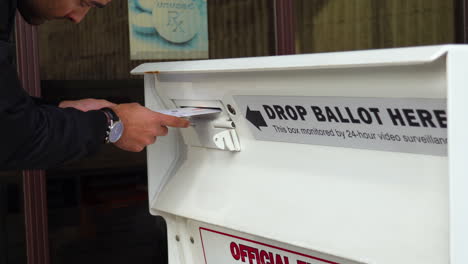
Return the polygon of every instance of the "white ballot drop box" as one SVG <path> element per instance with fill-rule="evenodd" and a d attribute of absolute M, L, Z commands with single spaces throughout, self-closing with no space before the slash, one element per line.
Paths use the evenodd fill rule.
<path fill-rule="evenodd" d="M 148 150 L 149 206 L 151 214 L 163 216 L 167 224 L 169 264 L 195 263 L 200 264 L 333 264 L 375 263 L 380 264 L 468 264 L 468 47 L 453 45 L 334 53 L 215 60 L 154 63 L 144 64 L 133 70 L 132 74 L 144 74 L 146 107 L 155 110 L 189 107 L 219 109 L 219 113 L 191 118 L 192 127 L 184 129 L 171 129 L 168 136 L 159 138 Z"/>

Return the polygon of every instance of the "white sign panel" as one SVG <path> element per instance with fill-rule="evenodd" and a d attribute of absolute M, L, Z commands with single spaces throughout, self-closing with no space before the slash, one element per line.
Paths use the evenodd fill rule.
<path fill-rule="evenodd" d="M 442 156 L 447 155 L 447 126 L 446 99 L 391 98 L 326 97 L 293 97 L 271 96 L 233 96 L 243 115 L 248 121 L 250 129 L 257 140 L 286 142 L 343 147 L 412 153 Z"/>
<path fill-rule="evenodd" d="M 358 264 L 358 262 L 347 260 L 309 250 L 305 250 L 287 245 L 281 245 L 278 243 L 272 244 L 266 241 L 256 239 L 241 237 L 201 227 L 200 232 L 206 264 L 240 264 L 244 263 L 253 264 Z"/>

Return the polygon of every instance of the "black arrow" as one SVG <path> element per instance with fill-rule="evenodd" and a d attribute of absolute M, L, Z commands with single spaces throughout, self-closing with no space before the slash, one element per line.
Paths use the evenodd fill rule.
<path fill-rule="evenodd" d="M 260 112 L 261 111 L 251 111 L 249 107 L 247 105 L 246 119 L 250 121 L 257 129 L 261 130 L 260 127 L 268 127 L 267 122 L 266 124 L 265 120 Z"/>

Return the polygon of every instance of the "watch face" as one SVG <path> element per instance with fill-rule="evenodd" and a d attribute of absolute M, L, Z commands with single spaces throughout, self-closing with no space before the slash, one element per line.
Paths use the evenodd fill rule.
<path fill-rule="evenodd" d="M 124 127 L 122 122 L 119 121 L 115 123 L 114 124 L 111 128 L 109 136 L 109 141 L 112 143 L 114 143 L 118 141 L 121 137 L 123 133 Z"/>

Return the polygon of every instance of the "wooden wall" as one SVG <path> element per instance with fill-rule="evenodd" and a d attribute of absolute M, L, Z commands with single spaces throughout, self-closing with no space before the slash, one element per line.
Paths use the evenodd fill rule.
<path fill-rule="evenodd" d="M 455 39 L 454 20 L 454 0 L 295 0 L 296 12 L 296 53 L 306 53 L 351 50 L 453 43 Z M 87 17 L 78 25 L 62 21 L 53 21 L 41 26 L 39 31 L 41 79 L 46 80 L 113 80 L 139 78 L 128 74 L 130 70 L 145 61 L 129 61 L 129 42 L 127 1 L 114 0 L 107 8 L 91 10 Z M 274 9 L 272 0 L 208 0 L 210 53 L 210 58 L 222 58 L 273 55 L 275 47 L 274 24 L 273 17 Z"/>
<path fill-rule="evenodd" d="M 275 55 L 275 34 L 273 16 L 274 12 L 273 1 L 269 0 L 208 0 L 209 6 L 209 32 L 210 58 L 222 58 L 245 57 Z"/>
<path fill-rule="evenodd" d="M 129 71 L 144 61 L 130 61 L 129 46 L 128 11 L 128 0 L 113 0 L 109 6 L 103 9 L 93 9 L 81 23 L 77 25 L 63 21 L 51 21 L 39 28 L 40 61 L 41 80 L 113 80 L 139 78 L 134 76 L 130 76 Z M 273 1 L 269 0 L 208 0 L 210 51 L 209 49 L 210 58 L 220 58 L 273 55 L 275 47 L 273 20 Z"/>
<path fill-rule="evenodd" d="M 39 27 L 40 67 L 41 79 L 46 80 L 93 80 L 126 79 L 130 77 L 128 71 L 140 63 L 136 61 L 129 61 L 129 54 L 127 0 L 115 0 L 108 7 L 101 9 L 92 9 L 84 20 L 77 25 L 64 21 L 52 21 Z"/>
<path fill-rule="evenodd" d="M 454 16 L 454 0 L 296 0 L 296 16 L 297 30 L 296 49 L 298 53 L 306 53 L 353 50 L 410 46 L 455 43 Z"/>

